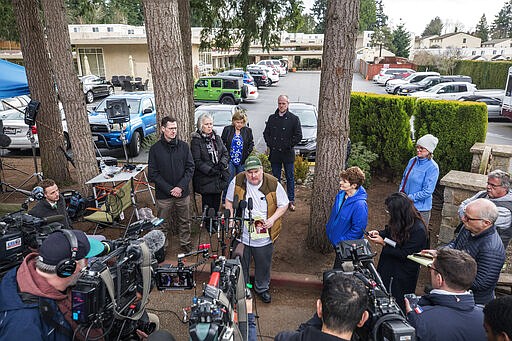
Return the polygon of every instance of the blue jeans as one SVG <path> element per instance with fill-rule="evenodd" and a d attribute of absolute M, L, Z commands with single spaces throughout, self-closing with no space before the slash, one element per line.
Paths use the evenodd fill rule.
<path fill-rule="evenodd" d="M 277 178 L 279 182 L 281 179 L 281 175 L 282 165 L 284 165 L 285 174 L 286 180 L 286 187 L 288 198 L 290 202 L 294 202 L 294 163 L 292 162 L 290 163 L 271 163 L 272 172 L 273 176 Z"/>

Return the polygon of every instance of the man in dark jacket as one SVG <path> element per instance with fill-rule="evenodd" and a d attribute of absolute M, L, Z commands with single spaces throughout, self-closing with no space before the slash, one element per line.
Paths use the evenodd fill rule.
<path fill-rule="evenodd" d="M 51 216 L 62 215 L 63 217 L 60 221 L 56 221 L 62 224 L 64 228 L 69 229 L 71 228 L 71 221 L 66 210 L 66 206 L 64 198 L 60 193 L 58 186 L 53 179 L 45 179 L 40 182 L 38 186 L 42 187 L 44 194 L 44 199 L 41 200 L 28 212 L 29 214 L 39 218 L 46 218 Z"/>
<path fill-rule="evenodd" d="M 484 310 L 484 327 L 486 331 L 488 341 L 512 341 L 512 296 L 506 295 L 495 299 L 485 306 Z"/>
<path fill-rule="evenodd" d="M 321 328 L 316 322 L 303 324 L 297 332 L 282 332 L 275 336 L 275 341 L 343 341 L 350 340 L 356 327 L 362 327 L 370 315 L 367 310 L 368 301 L 367 290 L 361 281 L 354 276 L 338 272 L 334 272 L 324 281 L 321 297 L 317 302 L 316 308 L 318 317 L 321 319 Z M 316 316 L 311 321 L 318 320 Z"/>
<path fill-rule="evenodd" d="M 190 237 L 191 232 L 190 225 L 190 215 L 189 210 L 190 200 L 189 185 L 194 173 L 194 162 L 189 147 L 187 143 L 177 138 L 177 123 L 175 118 L 167 116 L 162 118 L 161 123 L 161 130 L 162 134 L 161 139 L 154 144 L 149 151 L 148 172 L 150 180 L 155 183 L 156 192 L 157 216 L 164 219 L 164 227 L 169 237 L 171 234 L 171 211 L 176 213 L 175 230 L 179 231 L 179 238 L 181 249 L 185 252 L 190 252 L 192 248 Z"/>
<path fill-rule="evenodd" d="M 284 165 L 286 180 L 286 185 L 288 198 L 290 202 L 289 207 L 291 211 L 295 211 L 294 172 L 294 163 L 295 157 L 294 146 L 298 144 L 302 138 L 302 132 L 299 118 L 288 110 L 289 101 L 287 95 L 280 95 L 278 98 L 278 108 L 275 113 L 269 116 L 263 133 L 265 141 L 270 152 L 269 159 L 271 164 L 273 176 L 280 181 L 282 168 Z"/>
<path fill-rule="evenodd" d="M 76 322 L 72 319 L 70 287 L 75 284 L 81 270 L 87 266 L 87 259 L 98 255 L 104 250 L 104 246 L 97 240 L 88 238 L 84 232 L 76 230 L 58 230 L 49 235 L 39 248 L 39 252 L 27 255 L 20 266 L 9 271 L 0 283 L 0 340 L 30 340 L 65 341 L 73 339 L 73 334 L 77 327 Z M 91 338 L 101 336 L 101 330 L 93 330 L 88 334 Z"/>
<path fill-rule="evenodd" d="M 425 340 L 433 341 L 440 340 L 461 341 L 468 340 L 485 341 L 485 332 L 483 326 L 483 312 L 481 308 L 475 305 L 473 294 L 468 290 L 476 276 L 477 265 L 474 259 L 466 252 L 452 249 L 445 248 L 438 251 L 434 262 L 429 266 L 431 282 L 433 289 L 430 293 L 420 298 L 417 306 L 411 307 L 410 302 L 405 298 L 407 317 L 411 324 L 416 330 L 416 336 L 418 341 Z"/>

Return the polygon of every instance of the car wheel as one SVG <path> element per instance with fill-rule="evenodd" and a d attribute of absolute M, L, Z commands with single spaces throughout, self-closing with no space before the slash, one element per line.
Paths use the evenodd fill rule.
<path fill-rule="evenodd" d="M 235 103 L 235 101 L 233 97 L 229 96 L 225 96 L 221 98 L 220 103 L 223 104 L 234 105 Z"/>
<path fill-rule="evenodd" d="M 114 87 L 109 87 L 108 93 L 109 95 L 113 95 L 114 93 Z"/>
<path fill-rule="evenodd" d="M 393 94 L 398 95 L 400 89 L 398 87 L 394 89 Z"/>
<path fill-rule="evenodd" d="M 71 149 L 71 146 L 69 137 L 68 133 L 64 132 L 64 146 L 65 150 L 67 150 Z"/>
<path fill-rule="evenodd" d="M 130 156 L 134 157 L 139 155 L 141 148 L 141 136 L 139 131 L 135 131 L 132 136 L 131 141 L 129 145 L 129 150 Z"/>
<path fill-rule="evenodd" d="M 89 102 L 89 104 L 94 102 L 94 95 L 92 91 L 88 91 L 86 94 L 86 100 L 88 104 Z"/>

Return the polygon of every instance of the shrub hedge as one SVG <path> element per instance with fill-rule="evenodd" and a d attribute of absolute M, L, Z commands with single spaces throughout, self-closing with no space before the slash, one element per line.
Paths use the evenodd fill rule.
<path fill-rule="evenodd" d="M 512 62 L 508 61 L 496 61 L 492 62 L 484 61 L 474 61 L 465 60 L 461 61 L 458 61 L 454 70 L 456 74 L 466 75 L 471 76 L 474 84 L 476 84 L 478 89 L 504 89 L 505 87 L 508 73 L 508 69 L 512 66 Z"/>
<path fill-rule="evenodd" d="M 350 112 L 350 136 L 352 143 L 362 142 L 368 149 L 378 155 L 378 160 L 372 164 L 372 170 L 397 178 L 401 177 L 407 161 L 414 155 L 414 144 L 411 138 L 410 117 L 415 115 L 414 124 L 415 136 L 418 138 L 426 134 L 430 133 L 439 138 L 439 143 L 435 151 L 435 159 L 440 168 L 440 178 L 452 169 L 468 171 L 471 165 L 471 158 L 470 149 L 475 142 L 484 142 L 487 129 L 487 110 L 485 104 L 467 102 L 430 100 L 407 97 L 358 93 L 352 93 Z"/>
<path fill-rule="evenodd" d="M 409 121 L 411 116 L 414 112 L 414 98 L 398 96 L 378 95 L 362 93 L 352 93 L 351 100 L 350 114 L 349 118 L 350 122 L 350 136 L 352 143 L 362 142 L 369 150 L 379 155 L 378 161 L 372 165 L 373 169 L 381 172 L 390 170 L 392 177 L 402 172 L 404 165 L 410 157 L 413 147 L 410 135 L 410 125 Z"/>

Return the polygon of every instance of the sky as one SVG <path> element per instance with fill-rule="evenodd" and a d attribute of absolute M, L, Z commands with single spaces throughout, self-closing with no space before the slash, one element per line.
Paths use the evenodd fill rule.
<path fill-rule="evenodd" d="M 427 24 L 438 15 L 448 31 L 442 33 L 449 33 L 454 31 L 454 27 L 456 23 L 461 23 L 464 27 L 464 31 L 473 31 L 481 16 L 485 13 L 489 27 L 501 9 L 508 0 L 383 0 L 384 12 L 388 17 L 388 24 L 392 27 L 396 27 L 402 21 L 408 31 L 417 35 L 421 35 Z M 303 0 L 306 8 L 310 9 L 315 0 Z"/>

